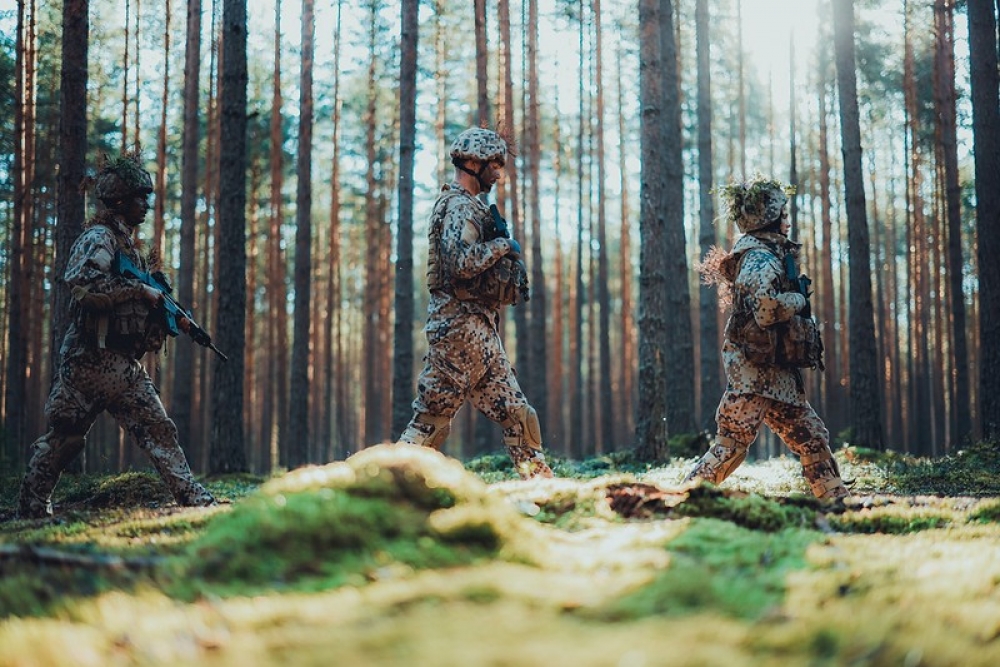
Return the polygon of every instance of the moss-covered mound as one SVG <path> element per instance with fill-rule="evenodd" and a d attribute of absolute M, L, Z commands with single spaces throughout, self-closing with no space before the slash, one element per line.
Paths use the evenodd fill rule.
<path fill-rule="evenodd" d="M 232 512 L 219 516 L 180 561 L 181 576 L 175 583 L 177 595 L 187 596 L 197 593 L 187 582 L 200 580 L 216 594 L 240 593 L 259 587 L 313 590 L 393 576 L 412 569 L 458 566 L 498 554 L 508 543 L 516 541 L 516 525 L 524 520 L 510 507 L 487 494 L 485 485 L 457 462 L 429 449 L 405 445 L 380 445 L 365 450 L 343 462 L 301 469 L 269 482 L 235 506 Z"/>
<path fill-rule="evenodd" d="M 923 459 L 915 460 L 903 458 L 891 461 L 888 478 L 900 493 L 917 493 L 949 495 L 968 495 L 987 496 L 1000 495 L 1000 442 L 980 442 L 939 459 Z"/>

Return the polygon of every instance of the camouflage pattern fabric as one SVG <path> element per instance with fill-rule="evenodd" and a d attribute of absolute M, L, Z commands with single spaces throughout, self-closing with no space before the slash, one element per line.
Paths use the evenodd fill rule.
<path fill-rule="evenodd" d="M 483 128 L 470 128 L 460 133 L 452 144 L 450 151 L 450 157 L 454 159 L 476 159 L 485 162 L 497 160 L 505 164 L 508 151 L 506 142 L 497 132 Z"/>
<path fill-rule="evenodd" d="M 685 480 L 703 479 L 719 484 L 740 465 L 764 422 L 799 458 L 813 494 L 820 498 L 838 498 L 848 495 L 829 447 L 829 434 L 823 422 L 806 400 L 800 371 L 771 364 L 754 362 L 748 359 L 740 341 L 733 340 L 734 328 L 728 325 L 722 352 L 728 385 L 716 412 L 718 429 L 716 441 L 694 467 Z M 784 277 L 781 253 L 794 251 L 795 245 L 780 234 L 759 232 L 741 237 L 722 266 L 723 273 L 733 280 L 734 308 L 749 310 L 755 322 L 763 330 L 790 319 L 807 304 L 804 296 L 791 290 Z"/>
<path fill-rule="evenodd" d="M 789 320 L 806 305 L 805 296 L 786 288 L 782 263 L 773 250 L 775 243 L 788 244 L 787 238 L 779 234 L 758 233 L 741 237 L 734 246 L 732 257 L 743 258 L 735 283 L 735 308 L 748 307 L 759 327 L 766 328 Z M 805 405 L 806 401 L 799 370 L 768 364 L 754 363 L 749 360 L 739 344 L 731 338 L 728 326 L 722 353 L 728 384 L 731 390 L 738 393 L 759 395 L 794 405 Z"/>
<path fill-rule="evenodd" d="M 115 252 L 124 252 L 141 270 L 146 270 L 146 261 L 136 247 L 130 230 L 120 217 L 111 212 L 104 212 L 91 221 L 72 247 L 64 279 L 71 289 L 74 299 L 73 318 L 63 342 L 63 350 L 89 344 L 111 349 L 139 358 L 149 351 L 157 351 L 162 347 L 167 335 L 163 322 L 152 314 L 145 299 L 143 286 L 138 281 L 117 275 L 112 271 Z"/>
<path fill-rule="evenodd" d="M 492 420 L 504 426 L 504 441 L 513 462 L 523 477 L 552 476 L 542 453 L 528 445 L 523 426 L 515 415 L 527 402 L 503 348 L 499 333 L 499 306 L 458 299 L 448 287 L 446 278 L 441 289 L 432 289 L 425 329 L 428 345 L 424 368 L 418 379 L 417 395 L 413 403 L 414 415 L 399 440 L 422 445 L 428 442 L 430 422 L 437 418 L 452 419 L 466 400 Z M 507 239 L 479 242 L 483 222 L 489 213 L 485 205 L 455 182 L 445 187 L 441 196 L 447 203 L 440 236 L 439 267 L 445 277 L 467 279 L 486 271 L 511 249 Z M 433 419 L 420 419 L 427 414 Z M 462 196 L 454 196 L 457 189 Z"/>
<path fill-rule="evenodd" d="M 87 229 L 73 246 L 65 276 L 74 294 L 73 317 L 62 344 L 60 362 L 45 409 L 49 430 L 32 445 L 32 456 L 21 487 L 18 511 L 23 518 L 51 515 L 51 494 L 64 468 L 83 450 L 87 433 L 100 412 L 108 410 L 145 452 L 179 504 L 200 506 L 214 503 L 212 495 L 194 479 L 182 450 L 178 444 L 176 427 L 168 417 L 151 380 L 137 358 L 141 353 L 140 348 L 116 349 L 99 346 L 95 334 L 119 307 L 142 302 L 142 290 L 137 282 L 111 274 L 111 263 L 115 250 L 123 250 L 136 260 L 140 258 L 123 223 L 113 216 L 106 215 Z"/>
<path fill-rule="evenodd" d="M 720 484 L 736 466 L 725 465 L 732 459 L 745 457 L 747 450 L 757 437 L 761 423 L 765 424 L 799 457 L 803 467 L 803 473 L 817 497 L 844 497 L 847 493 L 829 447 L 829 434 L 821 419 L 809 404 L 793 405 L 753 394 L 740 394 L 727 389 L 717 409 L 718 438 L 716 442 L 689 473 L 685 482 L 698 478 Z"/>

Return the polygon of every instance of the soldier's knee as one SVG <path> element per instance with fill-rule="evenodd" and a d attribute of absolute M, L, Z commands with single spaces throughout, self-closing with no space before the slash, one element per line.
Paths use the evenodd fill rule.
<path fill-rule="evenodd" d="M 400 436 L 399 441 L 417 445 L 425 446 L 440 450 L 444 444 L 451 430 L 451 418 L 446 416 L 438 416 L 425 413 L 417 413 Z"/>
<path fill-rule="evenodd" d="M 536 410 L 528 404 L 525 404 L 512 411 L 510 418 L 503 424 L 507 428 L 515 429 L 520 431 L 521 444 L 528 446 L 534 449 L 541 449 L 542 445 L 542 436 L 540 424 Z"/>

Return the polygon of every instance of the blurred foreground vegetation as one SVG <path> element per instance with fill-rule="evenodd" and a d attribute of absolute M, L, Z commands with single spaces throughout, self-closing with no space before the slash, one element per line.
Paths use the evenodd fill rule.
<path fill-rule="evenodd" d="M 499 453 L 462 464 L 426 449 L 392 445 L 371 446 L 343 462 L 298 470 L 267 480 L 243 475 L 206 481 L 223 504 L 209 509 L 178 509 L 155 474 L 137 471 L 109 477 L 65 476 L 56 491 L 56 519 L 20 522 L 12 516 L 19 478 L 0 479 L 0 665 L 319 664 L 449 665 L 1000 665 L 1000 446 L 982 444 L 932 462 L 853 448 L 838 450 L 837 459 L 855 494 L 846 503 L 820 502 L 809 496 L 796 462 L 787 458 L 744 464 L 722 487 L 680 485 L 693 460 L 684 458 L 654 469 L 620 453 L 581 462 L 555 460 L 556 479 L 522 482 Z"/>

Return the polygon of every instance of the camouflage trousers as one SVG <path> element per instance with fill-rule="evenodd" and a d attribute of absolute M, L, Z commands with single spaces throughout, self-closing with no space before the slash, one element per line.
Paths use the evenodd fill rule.
<path fill-rule="evenodd" d="M 168 417 L 152 381 L 140 363 L 120 354 L 96 348 L 78 348 L 67 351 L 59 368 L 45 407 L 49 430 L 32 445 L 32 455 L 20 491 L 18 511 L 22 518 L 36 518 L 51 515 L 51 495 L 64 469 L 84 448 L 86 435 L 100 412 L 107 410 L 132 437 L 149 458 L 179 505 L 204 506 L 214 503 L 213 495 L 194 479 L 183 451 L 178 444 L 176 425 Z"/>
<path fill-rule="evenodd" d="M 418 379 L 417 395 L 413 403 L 414 416 L 400 437 L 401 442 L 424 445 L 440 449 L 449 433 L 452 419 L 466 400 L 491 420 L 502 425 L 504 444 L 515 467 L 523 478 L 551 477 L 552 473 L 541 450 L 541 436 L 534 410 L 529 405 L 517 381 L 514 369 L 509 362 L 496 329 L 483 315 L 470 314 L 452 318 L 427 329 L 429 348 L 424 360 L 425 366 Z"/>
<path fill-rule="evenodd" d="M 848 494 L 829 446 L 829 433 L 820 417 L 808 403 L 800 407 L 755 394 L 745 394 L 728 391 L 723 396 L 716 413 L 718 429 L 716 440 L 687 476 L 685 482 L 698 478 L 720 485 L 743 461 L 750 446 L 756 438 L 763 422 L 799 457 L 806 478 L 814 495 L 820 498 L 838 498 Z"/>

